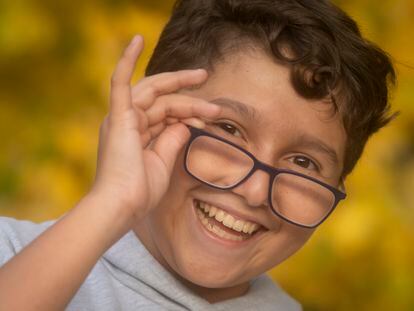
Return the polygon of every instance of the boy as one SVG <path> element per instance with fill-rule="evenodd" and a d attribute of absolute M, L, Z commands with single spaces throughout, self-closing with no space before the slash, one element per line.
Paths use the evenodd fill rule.
<path fill-rule="evenodd" d="M 380 50 L 362 38 L 355 23 L 341 11 L 327 1 L 215 0 L 179 0 L 148 65 L 146 75 L 133 89 L 129 86 L 135 63 L 143 47 L 141 36 L 134 37 L 115 69 L 111 83 L 110 110 L 101 127 L 96 179 L 90 191 L 75 208 L 59 220 L 38 225 L 7 219 L 1 220 L 0 241 L 2 267 L 0 271 L 0 309 L 11 310 L 130 310 L 134 309 L 155 310 L 234 310 L 298 310 L 301 306 L 262 274 L 297 252 L 345 196 L 343 182 L 356 163 L 369 136 L 390 121 L 387 82 L 394 80 L 394 72 L 388 57 Z"/>

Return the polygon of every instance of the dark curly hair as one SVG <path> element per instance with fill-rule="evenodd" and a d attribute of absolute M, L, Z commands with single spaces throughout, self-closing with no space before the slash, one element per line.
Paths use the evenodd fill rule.
<path fill-rule="evenodd" d="M 232 51 L 242 50 L 245 42 L 250 43 L 261 48 L 276 61 L 291 68 L 291 82 L 296 91 L 306 99 L 327 99 L 334 104 L 335 110 L 340 113 L 347 135 L 344 165 L 342 177 L 346 176 L 351 172 L 360 156 L 369 137 L 392 119 L 396 115 L 390 113 L 389 98 L 389 87 L 395 84 L 395 72 L 391 61 L 387 54 L 375 45 L 362 37 L 357 24 L 343 11 L 328 1 L 322 0 L 177 0 L 171 18 L 165 27 L 146 69 L 146 76 L 162 72 L 203 67 L 213 72 L 216 63 Z"/>

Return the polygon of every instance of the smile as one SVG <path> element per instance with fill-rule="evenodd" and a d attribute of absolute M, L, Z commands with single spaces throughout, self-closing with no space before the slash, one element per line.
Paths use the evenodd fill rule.
<path fill-rule="evenodd" d="M 262 226 L 253 222 L 236 218 L 225 211 L 217 207 L 202 201 L 194 200 L 195 204 L 197 215 L 204 227 L 209 231 L 221 238 L 233 241 L 243 241 L 252 237 Z"/>

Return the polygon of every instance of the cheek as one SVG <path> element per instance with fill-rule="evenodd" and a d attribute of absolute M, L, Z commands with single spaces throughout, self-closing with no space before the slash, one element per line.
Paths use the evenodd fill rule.
<path fill-rule="evenodd" d="M 192 178 L 185 170 L 184 165 L 184 151 L 182 151 L 177 158 L 176 162 L 174 166 L 170 181 L 169 186 L 159 205 L 156 209 L 161 210 L 167 214 L 174 214 L 174 212 L 178 212 L 183 206 L 184 202 L 188 196 L 190 191 L 198 185 L 197 181 Z"/>
<path fill-rule="evenodd" d="M 219 252 L 213 246 L 204 244 L 204 240 L 198 238 L 192 214 L 192 198 L 191 194 L 194 189 L 202 191 L 202 187 L 199 183 L 186 173 L 183 164 L 183 154 L 180 154 L 174 168 L 169 188 L 159 205 L 151 214 L 151 235 L 167 266 L 186 279 L 196 284 L 209 287 L 217 287 L 233 285 L 246 281 L 274 267 L 300 249 L 309 238 L 313 231 L 303 229 L 284 222 L 277 231 L 269 232 L 253 246 L 238 253 L 232 252 L 227 253 Z"/>
<path fill-rule="evenodd" d="M 278 265 L 298 251 L 312 235 L 313 231 L 295 227 L 289 224 L 282 226 L 279 231 L 269 232 L 252 247 L 238 254 L 222 252 L 219 254 L 215 253 L 213 249 L 207 249 L 198 244 L 194 245 L 194 239 L 189 238 L 184 244 L 191 247 L 180 250 L 184 253 L 177 256 L 177 267 L 181 275 L 197 284 L 208 287 L 213 287 L 232 286 L 246 282 L 261 274 L 266 272 Z"/>
<path fill-rule="evenodd" d="M 174 250 L 182 239 L 186 223 L 186 214 L 192 200 L 190 198 L 190 190 L 197 186 L 197 182 L 190 176 L 186 172 L 183 165 L 183 151 L 178 157 L 174 167 L 169 186 L 167 191 L 156 208 L 151 213 L 149 216 L 151 235 L 153 240 L 164 257 L 170 257 Z"/>
<path fill-rule="evenodd" d="M 283 222 L 281 226 L 279 231 L 275 232 L 269 232 L 268 240 L 263 244 L 268 248 L 267 253 L 269 257 L 267 259 L 268 263 L 266 269 L 268 270 L 279 264 L 291 256 L 299 250 L 309 239 L 312 235 L 315 229 L 309 229 L 298 227 L 287 222 Z"/>

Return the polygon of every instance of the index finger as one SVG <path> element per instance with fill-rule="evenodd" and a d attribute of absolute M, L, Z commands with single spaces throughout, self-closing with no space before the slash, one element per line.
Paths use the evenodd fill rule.
<path fill-rule="evenodd" d="M 193 69 L 191 70 L 181 70 L 173 72 L 165 72 L 144 78 L 136 85 L 132 88 L 133 105 L 136 105 L 145 110 L 149 108 L 159 96 L 173 93 L 181 89 L 197 85 L 203 83 L 207 77 L 207 71 L 204 69 Z"/>
<path fill-rule="evenodd" d="M 136 35 L 125 50 L 115 69 L 111 79 L 110 111 L 114 114 L 117 114 L 128 109 L 132 106 L 130 82 L 134 71 L 137 60 L 143 48 L 143 37 Z"/>

